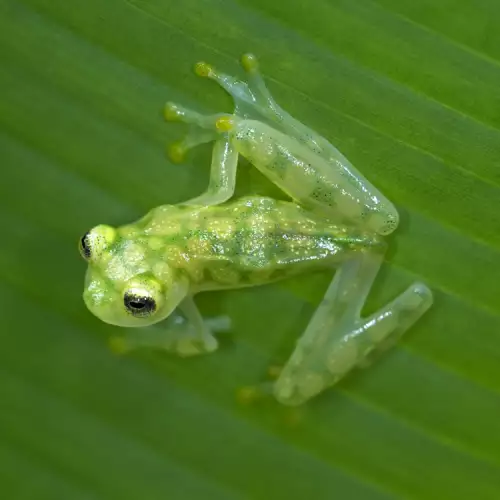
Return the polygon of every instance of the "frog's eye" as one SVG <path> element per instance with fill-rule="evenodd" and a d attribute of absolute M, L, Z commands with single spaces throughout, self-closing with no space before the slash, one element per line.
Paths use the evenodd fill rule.
<path fill-rule="evenodd" d="M 83 258 L 88 261 L 94 261 L 99 258 L 102 254 L 114 241 L 116 237 L 116 230 L 109 226 L 103 225 L 99 225 L 86 233 L 80 240 L 79 247 L 80 252 Z"/>
<path fill-rule="evenodd" d="M 79 247 L 81 255 L 84 259 L 89 260 L 91 256 L 91 251 L 90 242 L 88 238 L 89 234 L 89 232 L 88 232 L 81 238 Z"/>
<path fill-rule="evenodd" d="M 127 292 L 124 296 L 124 304 L 127 311 L 134 316 L 139 317 L 143 317 L 148 316 L 156 311 L 157 307 L 155 299 L 151 296 L 144 292 L 142 293 L 133 293 Z"/>
<path fill-rule="evenodd" d="M 123 295 L 123 301 L 126 311 L 133 316 L 138 318 L 150 316 L 156 312 L 164 303 L 161 284 L 153 278 L 145 277 L 141 277 L 129 283 Z"/>

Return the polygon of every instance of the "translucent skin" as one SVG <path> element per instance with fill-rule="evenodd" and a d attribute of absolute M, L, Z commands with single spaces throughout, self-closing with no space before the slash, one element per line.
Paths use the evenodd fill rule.
<path fill-rule="evenodd" d="M 105 322 L 122 326 L 148 326 L 167 318 L 167 328 L 140 333 L 113 341 L 113 347 L 121 351 L 143 345 L 158 347 L 185 356 L 210 352 L 218 347 L 211 330 L 221 326 L 221 321 L 210 322 L 201 317 L 192 299 L 193 295 L 201 291 L 261 285 L 318 267 L 338 269 L 326 294 L 273 387 L 274 396 L 283 404 L 298 405 L 334 384 L 354 367 L 365 364 L 372 354 L 397 340 L 432 304 L 432 294 L 424 284 L 415 283 L 389 304 L 367 318 L 360 318 L 361 310 L 383 259 L 385 247 L 383 236 L 397 229 L 398 217 L 395 207 L 351 165 L 345 157 L 325 139 L 289 115 L 276 104 L 261 79 L 254 56 L 244 55 L 242 61 L 248 76 L 247 83 L 219 73 L 206 63 L 197 63 L 197 74 L 214 79 L 231 94 L 235 102 L 234 115 L 203 116 L 170 102 L 165 109 L 166 119 L 191 123 L 191 130 L 184 140 L 170 147 L 172 160 L 180 161 L 187 150 L 198 144 L 214 140 L 210 181 L 205 193 L 178 206 L 166 205 L 154 209 L 137 222 L 115 229 L 101 224 L 82 237 L 81 252 L 89 263 L 83 297 L 90 311 Z M 227 203 L 234 191 L 238 158 L 240 153 L 290 197 L 293 203 L 252 195 Z"/>
<path fill-rule="evenodd" d="M 135 223 L 115 229 L 100 225 L 93 231 L 104 233 L 102 239 L 108 238 L 105 248 L 89 262 L 84 299 L 90 310 L 104 321 L 123 326 L 144 325 L 157 322 L 170 314 L 184 296 L 202 291 L 265 284 L 303 271 L 308 268 L 329 267 L 337 265 L 352 254 L 369 249 L 382 252 L 386 246 L 380 237 L 366 232 L 349 230 L 344 226 L 337 226 L 295 204 L 252 195 L 227 204 L 214 206 L 160 206 Z M 164 296 L 164 309 L 148 317 L 135 318 L 123 307 L 123 290 L 131 287 L 129 282 L 143 276 L 154 283 Z M 177 283 L 176 300 L 172 301 L 172 289 Z"/>

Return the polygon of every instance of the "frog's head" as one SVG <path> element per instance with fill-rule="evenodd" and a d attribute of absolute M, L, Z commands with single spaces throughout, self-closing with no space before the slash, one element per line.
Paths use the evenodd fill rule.
<path fill-rule="evenodd" d="M 83 296 L 85 303 L 90 311 L 104 322 L 123 327 L 137 327 L 151 325 L 169 316 L 187 293 L 188 283 L 179 277 L 176 277 L 172 269 L 164 262 L 159 262 L 154 253 L 142 239 L 121 236 L 118 230 L 106 225 L 99 225 L 88 232 L 81 238 L 79 247 L 81 255 L 89 264 L 86 276 Z"/>

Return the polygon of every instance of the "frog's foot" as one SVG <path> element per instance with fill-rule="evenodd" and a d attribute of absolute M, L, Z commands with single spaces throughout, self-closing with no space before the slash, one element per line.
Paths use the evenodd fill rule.
<path fill-rule="evenodd" d="M 273 386 L 274 382 L 280 375 L 284 365 L 276 365 L 274 364 L 269 366 L 266 375 L 269 380 L 258 385 L 250 386 L 245 386 L 238 389 L 237 396 L 238 401 L 243 404 L 251 404 L 268 398 L 273 397 Z"/>
<path fill-rule="evenodd" d="M 248 407 L 268 402 L 273 405 L 276 405 L 276 401 L 274 397 L 273 388 L 273 382 L 265 382 L 254 386 L 245 386 L 238 389 L 236 395 L 239 404 Z M 303 419 L 304 414 L 302 410 L 296 407 L 289 406 L 281 408 L 280 415 L 284 425 L 289 428 L 294 428 L 298 426 Z"/>
<path fill-rule="evenodd" d="M 121 355 L 140 348 L 153 348 L 162 350 L 183 357 L 189 357 L 202 354 L 207 354 L 213 352 L 217 349 L 218 345 L 216 338 L 212 336 L 202 339 L 185 335 L 176 338 L 172 337 L 161 339 L 155 338 L 147 334 L 136 332 L 137 337 L 133 337 L 125 335 L 111 337 L 109 341 L 109 348 L 116 354 Z"/>
<path fill-rule="evenodd" d="M 139 348 L 155 348 L 184 357 L 189 357 L 214 352 L 218 347 L 218 342 L 211 332 L 228 330 L 230 325 L 229 318 L 224 316 L 208 319 L 205 322 L 207 329 L 202 333 L 198 332 L 179 315 L 170 321 L 167 329 L 162 325 L 157 325 L 142 329 L 135 329 L 127 331 L 124 335 L 111 337 L 109 344 L 110 349 L 117 354 L 123 354 Z"/>
<path fill-rule="evenodd" d="M 168 153 L 171 160 L 176 163 L 182 162 L 188 150 L 198 145 L 214 141 L 219 137 L 233 128 L 236 117 L 226 114 L 203 115 L 197 112 L 172 102 L 168 102 L 165 106 L 164 111 L 164 116 L 167 121 L 178 121 L 191 125 L 189 132 L 182 140 L 169 145 L 168 149 Z"/>
<path fill-rule="evenodd" d="M 164 116 L 167 121 L 179 121 L 191 125 L 189 132 L 181 141 L 171 144 L 168 148 L 168 153 L 171 160 L 176 163 L 182 162 L 187 151 L 195 146 L 216 140 L 220 135 L 230 131 L 238 120 L 251 118 L 258 119 L 267 118 L 274 122 L 282 122 L 285 116 L 288 116 L 276 103 L 268 90 L 259 71 L 257 58 L 251 54 L 244 54 L 241 59 L 242 65 L 247 74 L 247 82 L 241 81 L 231 76 L 219 72 L 212 66 L 204 62 L 198 62 L 195 66 L 195 72 L 200 76 L 209 78 L 215 81 L 227 91 L 233 98 L 235 105 L 234 114 L 222 114 L 204 115 L 173 102 L 168 102 L 164 109 Z"/>
<path fill-rule="evenodd" d="M 209 78 L 215 81 L 231 95 L 235 104 L 234 114 L 244 118 L 253 118 L 265 116 L 278 121 L 282 120 L 282 111 L 273 98 L 267 88 L 259 70 L 259 64 L 255 55 L 247 53 L 241 57 L 241 64 L 247 75 L 247 81 L 245 82 L 226 74 L 218 72 L 214 67 L 204 62 L 198 62 L 195 66 L 195 71 L 197 75 Z"/>
<path fill-rule="evenodd" d="M 239 403 L 243 405 L 252 405 L 261 401 L 272 398 L 272 386 L 270 382 L 265 382 L 258 385 L 255 385 L 239 387 L 236 392 L 236 397 Z"/>

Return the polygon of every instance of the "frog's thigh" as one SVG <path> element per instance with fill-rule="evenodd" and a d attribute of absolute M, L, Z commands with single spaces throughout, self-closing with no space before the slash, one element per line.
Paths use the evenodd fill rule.
<path fill-rule="evenodd" d="M 338 381 L 354 367 L 361 363 L 372 350 L 392 336 L 399 336 L 411 326 L 432 304 L 432 296 L 430 290 L 422 284 L 415 284 L 389 304 L 366 319 L 360 319 L 359 314 L 382 260 L 382 256 L 366 253 L 360 257 L 343 265 L 334 278 L 323 300 L 310 322 L 275 384 L 274 391 L 275 397 L 284 404 L 295 405 L 302 403 Z"/>

